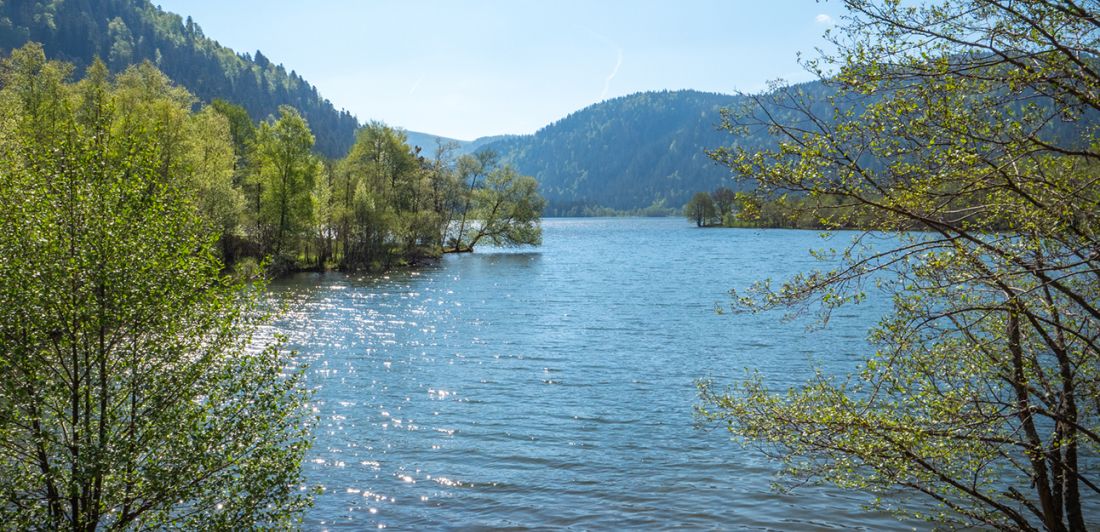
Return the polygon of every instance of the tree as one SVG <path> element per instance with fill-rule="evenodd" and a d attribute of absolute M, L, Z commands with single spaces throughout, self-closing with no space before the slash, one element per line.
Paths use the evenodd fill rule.
<path fill-rule="evenodd" d="M 356 141 L 347 157 L 339 162 L 333 189 L 335 212 L 334 220 L 344 246 L 343 267 L 354 268 L 377 263 L 379 267 L 404 258 L 403 251 L 413 248 L 421 236 L 417 230 L 416 221 L 421 210 L 427 208 L 429 186 L 424 182 L 427 176 L 422 173 L 418 159 L 405 141 L 404 133 L 377 122 L 371 122 L 357 133 Z M 431 239 L 435 232 L 434 228 L 428 230 L 425 238 Z"/>
<path fill-rule="evenodd" d="M 190 117 L 186 124 L 183 159 L 186 180 L 185 187 L 194 193 L 192 201 L 198 208 L 200 217 L 219 237 L 222 259 L 229 264 L 234 260 L 233 244 L 240 228 L 244 209 L 244 197 L 240 190 L 234 186 L 236 156 L 231 138 L 229 121 L 213 108 L 208 107 Z"/>
<path fill-rule="evenodd" d="M 305 121 L 297 111 L 290 107 L 282 106 L 278 119 L 262 123 L 258 131 L 254 153 L 255 174 L 253 178 L 258 194 L 260 234 L 264 243 L 265 253 L 284 263 L 295 262 L 300 240 L 306 233 L 313 218 L 311 194 L 315 181 L 321 173 L 322 165 L 311 152 L 314 139 Z"/>
<path fill-rule="evenodd" d="M 710 194 L 703 192 L 698 192 L 692 198 L 684 207 L 684 214 L 686 218 L 695 222 L 698 227 L 704 227 L 714 225 L 716 219 L 719 215 L 715 203 Z"/>
<path fill-rule="evenodd" d="M 444 246 L 447 232 L 454 220 L 455 213 L 461 208 L 462 194 L 462 186 L 456 173 L 454 154 L 460 146 L 456 141 L 445 142 L 437 138 L 437 145 L 431 161 L 427 166 L 432 210 L 436 213 L 438 221 L 434 242 L 441 250 Z"/>
<path fill-rule="evenodd" d="M 763 283 L 734 303 L 740 311 L 816 303 L 826 319 L 831 309 L 863 299 L 862 288 L 876 282 L 892 295 L 895 309 L 872 333 L 879 350 L 849 379 L 822 375 L 786 394 L 773 394 L 761 376 L 723 392 L 702 384 L 703 414 L 782 456 L 787 474 L 871 491 L 948 526 L 973 526 L 1011 530 L 1084 530 L 1091 524 L 1085 510 L 1098 497 L 1095 458 L 1100 446 L 1100 191 L 1095 177 L 1100 157 L 1096 123 L 1100 112 L 1099 11 L 1095 2 L 1010 2 L 987 0 L 909 4 L 891 1 L 846 0 L 849 16 L 834 41 L 839 54 L 809 63 L 837 93 L 828 101 L 811 101 L 796 88 L 779 89 L 761 97 L 744 114 L 728 113 L 726 127 L 765 126 L 782 137 L 779 149 L 767 152 L 727 149 L 714 151 L 716 159 L 756 182 L 761 192 L 832 199 L 816 213 L 835 227 L 857 218 L 866 230 L 892 232 L 894 245 L 884 250 L 851 245 L 835 269 L 801 275 L 774 289 Z M 905 498 L 910 492 L 926 496 L 924 507 Z M 1068 132 L 1051 126 L 1067 120 L 1078 125 Z"/>
<path fill-rule="evenodd" d="M 255 346 L 250 339 L 258 311 L 248 290 L 224 277 L 214 249 L 216 236 L 200 218 L 184 165 L 165 165 L 168 136 L 160 132 L 162 114 L 139 116 L 127 111 L 133 88 L 124 77 L 111 85 L 102 67 L 93 65 L 84 82 L 67 85 L 68 66 L 46 61 L 41 48 L 33 45 L 14 52 L 3 64 L 0 122 L 0 260 L 0 478 L 0 521 L 15 529 L 223 529 L 289 526 L 310 499 L 301 489 L 300 463 L 310 441 L 306 394 L 289 354 L 277 346 Z M 171 96 L 148 99 L 150 109 L 172 109 Z"/>
<path fill-rule="evenodd" d="M 735 192 L 727 187 L 719 187 L 712 192 L 712 196 L 714 201 L 718 216 L 723 224 L 730 224 L 734 215 L 734 208 L 737 203 L 737 196 Z"/>
<path fill-rule="evenodd" d="M 453 251 L 471 251 L 483 239 L 487 239 L 497 246 L 541 245 L 541 234 L 540 217 L 546 201 L 537 192 L 538 183 L 532 177 L 520 175 L 511 165 L 505 165 L 489 171 L 482 186 L 472 192 L 474 208 L 471 217 L 471 236 L 466 240 L 456 240 Z"/>
<path fill-rule="evenodd" d="M 455 251 L 471 251 L 473 246 L 463 246 L 462 243 L 467 241 L 466 236 L 466 228 L 468 217 L 471 213 L 474 197 L 474 191 L 478 189 L 478 179 L 491 171 L 492 167 L 496 165 L 498 160 L 498 154 L 491 150 L 481 150 L 473 154 L 466 154 L 459 158 L 456 164 L 456 170 L 459 180 L 462 184 L 461 216 L 457 235 L 453 239 L 453 246 L 449 246 Z M 447 217 L 453 219 L 453 216 Z"/>

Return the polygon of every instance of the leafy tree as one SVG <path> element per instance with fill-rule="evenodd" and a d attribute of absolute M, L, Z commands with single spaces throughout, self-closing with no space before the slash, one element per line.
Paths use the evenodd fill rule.
<path fill-rule="evenodd" d="M 249 154 L 256 137 L 256 127 L 244 108 L 222 99 L 216 99 L 211 102 L 210 107 L 225 117 L 229 125 L 235 153 L 237 157 L 236 168 L 246 168 Z M 235 181 L 239 184 L 240 178 Z"/>
<path fill-rule="evenodd" d="M 182 151 L 167 144 L 175 138 L 158 130 L 178 124 L 160 120 L 175 113 L 136 115 L 126 107 L 134 103 L 134 77 L 124 75 L 111 84 L 102 65 L 94 65 L 80 84 L 64 83 L 71 67 L 46 61 L 41 47 L 27 46 L 4 61 L 0 119 L 0 260 L 0 479 L 0 521 L 12 529 L 226 529 L 289 526 L 310 500 L 300 489 L 300 463 L 309 443 L 305 393 L 289 354 L 276 346 L 260 347 L 250 341 L 257 311 L 248 292 L 221 275 L 213 235 L 200 217 L 185 164 L 166 163 L 168 153 L 186 153 L 214 142 L 184 143 Z M 178 103 L 171 94 L 144 93 L 146 109 L 175 110 Z M 226 171 L 207 169 L 206 176 Z"/>
<path fill-rule="evenodd" d="M 478 180 L 483 178 L 498 162 L 498 154 L 494 151 L 485 149 L 472 154 L 467 154 L 460 157 L 456 164 L 456 171 L 459 181 L 462 185 L 462 191 L 459 201 L 461 205 L 458 216 L 460 217 L 457 235 L 453 237 L 453 244 L 450 248 L 456 251 L 472 251 L 472 246 L 463 246 L 462 243 L 467 241 L 466 232 L 468 218 L 472 211 L 474 196 L 474 192 L 478 187 Z"/>
<path fill-rule="evenodd" d="M 322 170 L 322 165 L 311 153 L 314 139 L 306 122 L 295 109 L 283 106 L 279 118 L 261 124 L 257 136 L 254 153 L 255 170 L 252 178 L 258 192 L 259 215 L 258 222 L 264 251 L 278 261 L 289 263 L 296 261 L 298 257 L 290 255 L 298 250 L 297 246 L 313 220 L 311 193 Z"/>
<path fill-rule="evenodd" d="M 684 215 L 690 220 L 694 221 L 698 227 L 704 227 L 714 225 L 719 218 L 719 212 L 711 195 L 705 192 L 698 192 L 692 198 L 684 207 Z"/>
<path fill-rule="evenodd" d="M 410 232 L 417 214 L 428 201 L 427 190 L 417 157 L 406 143 L 403 133 L 378 122 L 372 122 L 359 131 L 354 145 L 346 158 L 339 162 L 333 188 L 335 211 L 334 221 L 344 248 L 343 263 L 345 267 L 361 267 L 377 261 L 379 265 L 387 265 L 418 239 L 414 231 Z"/>
<path fill-rule="evenodd" d="M 868 230 L 893 232 L 895 245 L 870 249 L 853 243 L 836 269 L 801 275 L 774 289 L 763 283 L 735 303 L 742 311 L 816 303 L 823 312 L 864 298 L 862 288 L 873 280 L 893 295 L 894 310 L 872 333 L 879 350 L 849 379 L 821 375 L 786 394 L 773 394 L 759 376 L 724 393 L 704 384 L 702 413 L 784 457 L 787 474 L 870 491 L 909 506 L 908 492 L 926 496 L 929 505 L 903 508 L 950 526 L 973 526 L 1011 530 L 1082 530 L 1098 524 L 1086 509 L 1097 505 L 1096 460 L 1100 439 L 1100 196 L 1096 179 L 1100 150 L 1096 135 L 1100 98 L 1098 9 L 1095 3 L 980 0 L 918 3 L 870 0 L 846 0 L 850 15 L 835 40 L 840 54 L 810 63 L 837 92 L 831 101 L 813 101 L 796 89 L 780 89 L 758 99 L 760 105 L 745 115 L 731 115 L 726 126 L 770 127 L 784 138 L 777 150 L 756 153 L 742 149 L 717 150 L 715 158 L 755 181 L 761 191 L 833 199 L 842 211 L 823 206 L 816 214 L 835 225 L 857 216 Z M 1051 126 L 1067 120 L 1078 124 L 1071 134 Z M 821 110 L 836 116 L 823 121 Z"/>
<path fill-rule="evenodd" d="M 311 209 L 313 216 L 310 229 L 311 243 L 315 248 L 315 267 L 319 270 L 323 270 L 327 262 L 333 253 L 333 236 L 332 232 L 333 222 L 332 184 L 330 180 L 331 173 L 324 167 L 322 173 L 314 181 L 314 188 L 310 193 Z M 308 248 L 305 254 L 308 258 L 310 254 Z"/>
<path fill-rule="evenodd" d="M 468 239 L 456 240 L 454 251 L 471 251 L 483 238 L 498 246 L 541 245 L 541 228 L 539 221 L 545 202 L 537 192 L 538 185 L 534 178 L 521 175 L 508 164 L 489 171 L 482 186 L 473 191 L 474 209 L 471 218 L 471 234 Z"/>
<path fill-rule="evenodd" d="M 227 118 L 208 106 L 200 112 L 189 117 L 184 134 L 185 150 L 183 154 L 183 165 L 186 172 L 183 185 L 193 193 L 192 202 L 197 206 L 200 218 L 219 236 L 223 259 L 230 263 L 234 258 L 233 243 L 237 237 L 241 226 L 244 209 L 244 195 L 234 184 L 236 159 L 231 138 L 231 129 Z"/>
<path fill-rule="evenodd" d="M 727 187 L 718 187 L 711 194 L 714 201 L 718 216 L 723 224 L 727 224 L 734 214 L 734 209 L 737 203 L 737 196 L 735 191 Z"/>
<path fill-rule="evenodd" d="M 459 150 L 460 146 L 457 142 L 446 142 L 439 140 L 432 159 L 426 166 L 429 181 L 431 208 L 436 214 L 438 219 L 434 241 L 442 248 L 445 242 L 447 230 L 451 227 L 455 216 L 463 206 L 462 185 L 456 172 L 454 154 Z"/>

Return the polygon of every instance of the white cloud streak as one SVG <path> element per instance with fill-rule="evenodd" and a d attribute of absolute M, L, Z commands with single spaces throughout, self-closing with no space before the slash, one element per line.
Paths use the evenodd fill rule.
<path fill-rule="evenodd" d="M 621 47 L 616 47 L 617 51 L 617 58 L 616 63 L 610 74 L 606 77 L 604 87 L 601 94 L 600 100 L 605 100 L 609 92 L 610 84 L 618 73 L 623 61 L 623 51 Z"/>
<path fill-rule="evenodd" d="M 835 21 L 830 15 L 822 13 L 823 14 L 818 14 L 815 18 L 815 22 L 819 24 L 826 25 L 833 25 Z"/>
<path fill-rule="evenodd" d="M 606 100 L 610 90 L 610 85 L 619 72 L 624 60 L 624 50 L 616 41 L 587 27 L 581 26 L 574 26 L 582 30 L 598 40 L 602 41 L 615 49 L 616 53 L 616 62 L 610 73 L 606 77 L 604 81 L 604 85 L 599 100 Z"/>
<path fill-rule="evenodd" d="M 409 92 L 410 96 L 414 95 L 421 85 L 424 79 L 423 73 L 414 83 L 411 88 Z"/>

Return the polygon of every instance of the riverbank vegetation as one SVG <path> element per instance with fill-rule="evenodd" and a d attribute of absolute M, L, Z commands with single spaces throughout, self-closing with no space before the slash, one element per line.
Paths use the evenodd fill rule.
<path fill-rule="evenodd" d="M 243 260 L 264 260 L 275 273 L 304 269 L 381 270 L 433 259 L 448 251 L 468 251 L 484 240 L 500 246 L 537 245 L 541 242 L 540 216 L 544 204 L 533 179 L 499 163 L 491 151 L 453 157 L 453 147 L 438 145 L 430 157 L 420 148 L 407 146 L 403 132 L 375 122 L 361 128 L 347 157 L 334 161 L 323 160 L 311 152 L 313 139 L 307 124 L 293 108 L 283 107 L 278 116 L 254 126 L 242 109 L 221 100 L 211 106 L 229 122 L 237 159 L 232 186 L 221 189 L 223 209 L 219 214 L 224 259 L 230 264 Z"/>
<path fill-rule="evenodd" d="M 802 194 L 775 194 L 756 192 L 736 192 L 726 187 L 720 187 L 709 193 L 703 192 L 696 193 L 684 208 L 683 215 L 701 227 L 752 228 L 817 229 L 831 230 L 864 228 L 872 225 L 863 212 L 835 196 L 818 196 Z"/>
<path fill-rule="evenodd" d="M 265 265 L 274 275 L 296 270 L 355 269 L 381 270 L 437 258 L 445 251 L 468 251 L 481 242 L 497 245 L 536 245 L 541 241 L 540 216 L 544 205 L 533 179 L 499 163 L 491 152 L 454 157 L 452 149 L 441 145 L 430 158 L 406 144 L 403 132 L 375 122 L 361 128 L 349 153 L 340 160 L 328 160 L 314 154 L 314 136 L 302 115 L 294 107 L 280 106 L 278 115 L 254 124 L 242 107 L 220 99 L 192 114 L 196 99 L 147 62 L 129 69 L 117 77 L 121 94 L 133 93 L 125 103 L 127 113 L 146 113 L 162 139 L 166 167 L 179 167 L 178 173 L 167 172 L 165 178 L 190 192 L 203 226 L 218 235 L 218 253 L 228 268 L 240 263 Z M 68 91 L 77 85 L 61 81 Z"/>
<path fill-rule="evenodd" d="M 310 491 L 302 487 L 300 464 L 310 442 L 311 420 L 297 362 L 277 341 L 265 346 L 252 341 L 263 314 L 256 301 L 261 287 L 248 281 L 259 263 L 275 273 L 307 268 L 382 269 L 440 256 L 445 251 L 469 251 L 479 244 L 539 244 L 542 201 L 534 181 L 485 153 L 453 159 L 443 146 L 429 159 L 407 145 L 403 134 L 376 122 L 361 129 L 348 156 L 335 162 L 314 154 L 314 137 L 301 113 L 289 106 L 256 125 L 243 108 L 222 100 L 200 108 L 195 98 L 147 62 L 112 75 L 104 63 L 93 61 L 78 82 L 71 64 L 47 60 L 42 47 L 32 43 L 13 51 L 0 68 L 0 322 L 0 520 L 10 527 L 62 529 L 133 528 L 230 529 L 291 526 L 310 502 Z"/>
<path fill-rule="evenodd" d="M 234 529 L 291 527 L 310 502 L 310 492 L 301 488 L 300 464 L 310 442 L 311 416 L 294 358 L 276 342 L 265 346 L 251 339 L 260 321 L 256 288 L 224 276 L 217 241 L 246 198 L 236 193 L 229 123 L 213 108 L 192 111 L 193 98 L 148 64 L 112 77 L 102 63 L 93 63 L 79 83 L 68 82 L 72 66 L 46 60 L 41 48 L 30 44 L 3 61 L 0 94 L 0 337 L 0 520 L 10 529 L 92 530 L 103 529 Z"/>
<path fill-rule="evenodd" d="M 703 384 L 701 413 L 781 458 L 791 479 L 871 490 L 883 505 L 906 515 L 919 514 L 941 526 L 1028 530 L 1085 530 L 1096 525 L 1100 439 L 1100 188 L 1096 178 L 1100 155 L 1096 124 L 1100 111 L 1100 18 L 1095 2 L 1007 2 L 980 0 L 912 4 L 873 0 L 845 0 L 850 15 L 834 35 L 838 53 L 808 63 L 837 93 L 827 101 L 813 101 L 795 88 L 779 89 L 757 98 L 757 105 L 728 115 L 727 128 L 766 127 L 784 139 L 776 150 L 718 149 L 713 156 L 768 196 L 804 198 L 814 215 L 832 226 L 857 218 L 862 230 L 894 234 L 896 244 L 886 249 L 861 246 L 862 238 L 835 256 L 840 268 L 803 274 L 781 284 L 762 283 L 734 298 L 736 311 L 815 307 L 825 316 L 839 306 L 858 303 L 876 283 L 894 299 L 894 309 L 871 334 L 877 348 L 858 374 L 846 377 L 821 375 L 799 388 L 775 394 L 759 376 L 724 391 Z M 820 209 L 815 202 L 827 200 L 843 210 Z M 1051 125 L 1076 124 L 1071 136 Z M 927 505 L 914 504 L 912 495 L 923 496 Z"/>
<path fill-rule="evenodd" d="M 532 178 L 519 175 L 511 166 L 499 164 L 491 151 L 454 158 L 449 146 L 438 146 L 431 157 L 424 156 L 421 147 L 409 148 L 402 132 L 379 123 L 371 123 L 361 129 L 347 157 L 336 161 L 323 161 L 311 153 L 312 138 L 307 124 L 293 109 L 284 107 L 279 118 L 272 118 L 255 128 L 243 118 L 235 122 L 246 131 L 234 135 L 250 140 L 237 147 L 245 162 L 238 164 L 238 192 L 245 200 L 236 214 L 237 223 L 224 225 L 225 257 L 230 264 L 241 259 L 268 260 L 275 272 L 303 269 L 381 270 L 433 259 L 448 251 L 468 251 L 484 240 L 500 246 L 537 245 L 541 242 L 540 216 L 544 203 Z M 234 113 L 232 104 L 221 103 L 217 108 Z M 242 110 L 234 115 L 244 118 Z"/>

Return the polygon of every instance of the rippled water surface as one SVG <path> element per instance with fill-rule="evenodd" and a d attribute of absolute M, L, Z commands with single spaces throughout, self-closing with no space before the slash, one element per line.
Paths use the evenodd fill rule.
<path fill-rule="evenodd" d="M 434 267 L 379 276 L 303 275 L 275 283 L 271 293 L 290 302 L 291 313 L 278 324 L 307 361 L 319 424 L 305 471 L 310 482 L 325 487 L 305 521 L 309 529 L 518 527 L 635 528 L 732 528 L 815 529 L 857 527 L 877 530 L 900 527 L 891 517 L 864 512 L 860 494 L 805 487 L 786 495 L 770 490 L 776 467 L 756 451 L 734 443 L 722 429 L 695 427 L 696 379 L 733 382 L 756 368 L 778 384 L 798 381 L 816 366 L 835 372 L 848 371 L 867 352 L 866 331 L 881 311 L 873 302 L 842 311 L 824 331 L 807 332 L 805 323 L 781 322 L 778 316 L 718 315 L 714 305 L 728 303 L 728 290 L 767 276 L 782 277 L 818 265 L 806 251 L 846 243 L 844 234 L 829 243 L 806 231 L 697 229 L 681 219 L 552 219 L 544 222 L 544 247 L 519 251 L 478 250 L 475 254 L 448 256 Z"/>

